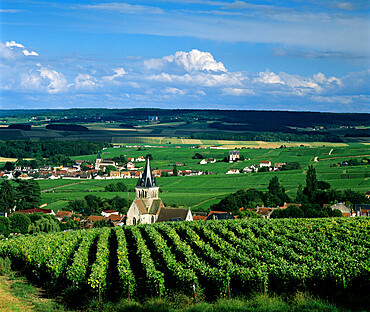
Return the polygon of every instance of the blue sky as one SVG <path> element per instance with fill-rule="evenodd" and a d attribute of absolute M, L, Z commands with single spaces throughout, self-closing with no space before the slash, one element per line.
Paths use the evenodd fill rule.
<path fill-rule="evenodd" d="M 245 109 L 352 112 L 370 112 L 369 98 L 370 74 L 370 30 L 368 1 L 331 0 L 249 1 L 170 0 L 150 1 L 52 1 L 0 0 L 0 109 L 96 107 L 115 108 L 146 107 L 168 108 Z"/>

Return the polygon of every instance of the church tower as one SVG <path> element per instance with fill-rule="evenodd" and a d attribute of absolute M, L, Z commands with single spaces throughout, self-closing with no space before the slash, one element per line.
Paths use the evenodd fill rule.
<path fill-rule="evenodd" d="M 142 200 L 151 199 L 158 199 L 159 188 L 158 186 L 155 178 L 153 178 L 152 171 L 151 171 L 149 159 L 147 159 L 147 162 L 144 170 L 141 177 L 139 179 L 135 188 L 136 195 L 135 198 L 138 199 L 144 199 Z"/>
<path fill-rule="evenodd" d="M 156 180 L 153 176 L 151 171 L 149 159 L 148 159 L 144 170 L 141 177 L 139 179 L 135 188 L 135 199 L 132 203 L 127 213 L 126 225 L 147 224 L 156 223 L 160 209 L 164 206 L 162 200 L 158 196 L 159 192 L 159 188 Z"/>
<path fill-rule="evenodd" d="M 95 169 L 98 170 L 100 169 L 100 164 L 102 160 L 100 154 L 100 150 L 97 155 L 96 161 L 95 164 Z"/>

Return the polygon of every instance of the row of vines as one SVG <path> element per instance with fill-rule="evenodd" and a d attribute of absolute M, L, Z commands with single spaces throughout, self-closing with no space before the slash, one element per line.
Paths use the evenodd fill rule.
<path fill-rule="evenodd" d="M 225 221 L 207 221 L 167 223 L 131 227 L 94 229 L 51 234 L 39 234 L 0 241 L 0 256 L 9 257 L 14 265 L 45 283 L 86 290 L 103 296 L 115 289 L 123 297 L 160 296 L 173 290 L 196 296 L 199 289 L 209 298 L 221 296 L 247 294 L 253 292 L 282 292 L 322 290 L 342 291 L 369 287 L 370 275 L 370 219 L 366 218 L 330 219 L 231 220 Z"/>

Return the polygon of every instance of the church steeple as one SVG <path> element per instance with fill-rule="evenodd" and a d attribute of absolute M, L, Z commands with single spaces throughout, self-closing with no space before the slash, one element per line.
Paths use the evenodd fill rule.
<path fill-rule="evenodd" d="M 98 151 L 97 157 L 97 161 L 98 159 L 101 160 L 100 151 Z"/>
<path fill-rule="evenodd" d="M 149 159 L 147 159 L 147 162 L 144 170 L 142 175 L 139 179 L 136 186 L 139 187 L 143 187 L 147 188 L 152 187 L 158 187 L 157 183 L 155 178 L 153 178 L 151 169 Z"/>

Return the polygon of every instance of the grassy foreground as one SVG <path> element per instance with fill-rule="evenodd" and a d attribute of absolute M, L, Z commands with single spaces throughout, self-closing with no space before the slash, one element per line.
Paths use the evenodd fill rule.
<path fill-rule="evenodd" d="M 5 275 L 0 276 L 0 311 L 25 312 L 34 311 L 47 312 L 90 311 L 102 312 L 141 311 L 183 312 L 200 311 L 212 312 L 220 311 L 311 311 L 329 311 L 331 312 L 350 311 L 327 301 L 313 296 L 308 293 L 297 292 L 287 299 L 281 296 L 262 294 L 255 294 L 249 297 L 232 299 L 232 300 L 222 298 L 212 303 L 200 301 L 194 304 L 194 299 L 179 293 L 170 295 L 162 299 L 156 298 L 151 298 L 141 303 L 131 300 L 122 300 L 118 302 L 100 302 L 95 299 L 90 300 L 77 310 L 69 308 L 60 302 L 68 302 L 63 295 L 51 299 L 45 297 L 44 291 L 31 284 L 23 277 L 16 276 L 16 272 L 7 269 Z"/>

